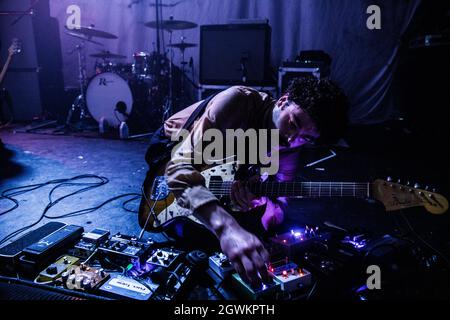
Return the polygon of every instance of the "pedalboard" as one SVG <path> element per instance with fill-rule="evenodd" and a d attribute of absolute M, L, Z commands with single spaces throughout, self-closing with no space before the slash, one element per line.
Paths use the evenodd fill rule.
<path fill-rule="evenodd" d="M 209 257 L 209 267 L 222 279 L 226 278 L 234 272 L 234 268 L 226 255 L 222 253 L 215 253 L 215 255 Z"/>
<path fill-rule="evenodd" d="M 100 243 L 98 248 L 102 255 L 104 257 L 110 260 L 114 263 L 122 266 L 126 266 L 129 264 L 144 262 L 143 261 L 151 249 L 153 242 L 149 240 L 139 240 L 134 236 L 129 236 L 118 233 L 109 239 L 104 242 Z"/>

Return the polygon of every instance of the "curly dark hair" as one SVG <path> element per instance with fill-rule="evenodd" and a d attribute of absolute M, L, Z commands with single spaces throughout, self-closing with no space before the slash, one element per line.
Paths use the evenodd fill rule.
<path fill-rule="evenodd" d="M 295 78 L 290 82 L 287 90 L 288 98 L 297 104 L 310 115 L 320 134 L 317 143 L 324 144 L 331 144 L 336 142 L 344 133 L 348 123 L 348 109 L 349 105 L 347 97 L 339 87 L 331 81 L 326 79 L 319 79 L 312 77 L 301 77 Z"/>

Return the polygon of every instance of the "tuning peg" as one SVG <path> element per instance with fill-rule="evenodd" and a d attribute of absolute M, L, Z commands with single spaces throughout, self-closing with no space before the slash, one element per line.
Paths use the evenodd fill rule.
<path fill-rule="evenodd" d="M 424 190 L 425 188 L 425 190 L 429 190 L 429 186 L 425 186 Z"/>
<path fill-rule="evenodd" d="M 401 179 L 398 179 L 397 182 L 399 184 L 401 184 Z"/>
<path fill-rule="evenodd" d="M 407 181 L 406 185 L 409 186 L 410 186 L 410 181 Z"/>
<path fill-rule="evenodd" d="M 434 188 L 433 187 L 432 192 L 436 193 L 438 191 L 436 190 L 438 189 Z"/>
<path fill-rule="evenodd" d="M 416 183 L 415 182 L 414 187 L 415 189 L 419 189 L 420 188 L 420 184 Z"/>
<path fill-rule="evenodd" d="M 388 176 L 386 180 L 388 182 L 392 182 L 392 177 Z"/>

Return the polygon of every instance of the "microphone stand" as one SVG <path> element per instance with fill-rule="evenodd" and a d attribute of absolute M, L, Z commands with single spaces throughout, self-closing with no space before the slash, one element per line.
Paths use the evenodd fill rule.
<path fill-rule="evenodd" d="M 28 9 L 20 14 L 19 15 L 15 20 L 11 22 L 10 26 L 12 26 L 14 25 L 24 17 L 24 16 L 29 15 L 34 15 L 34 11 L 33 9 L 37 4 L 40 0 L 35 0 Z"/>

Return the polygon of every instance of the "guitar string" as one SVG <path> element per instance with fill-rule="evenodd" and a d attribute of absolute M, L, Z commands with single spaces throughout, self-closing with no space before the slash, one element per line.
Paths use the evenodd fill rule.
<path fill-rule="evenodd" d="M 300 196 L 298 193 L 311 197 L 326 196 L 330 197 L 335 196 L 357 196 L 366 195 L 371 186 L 366 183 L 342 182 L 266 182 L 258 184 L 259 190 L 252 190 L 253 192 L 258 193 L 258 191 L 267 195 L 273 195 L 282 194 L 286 196 Z M 210 181 L 209 190 L 214 194 L 218 196 L 228 196 L 231 192 L 231 186 L 233 182 L 227 181 L 226 182 L 220 181 Z"/>

